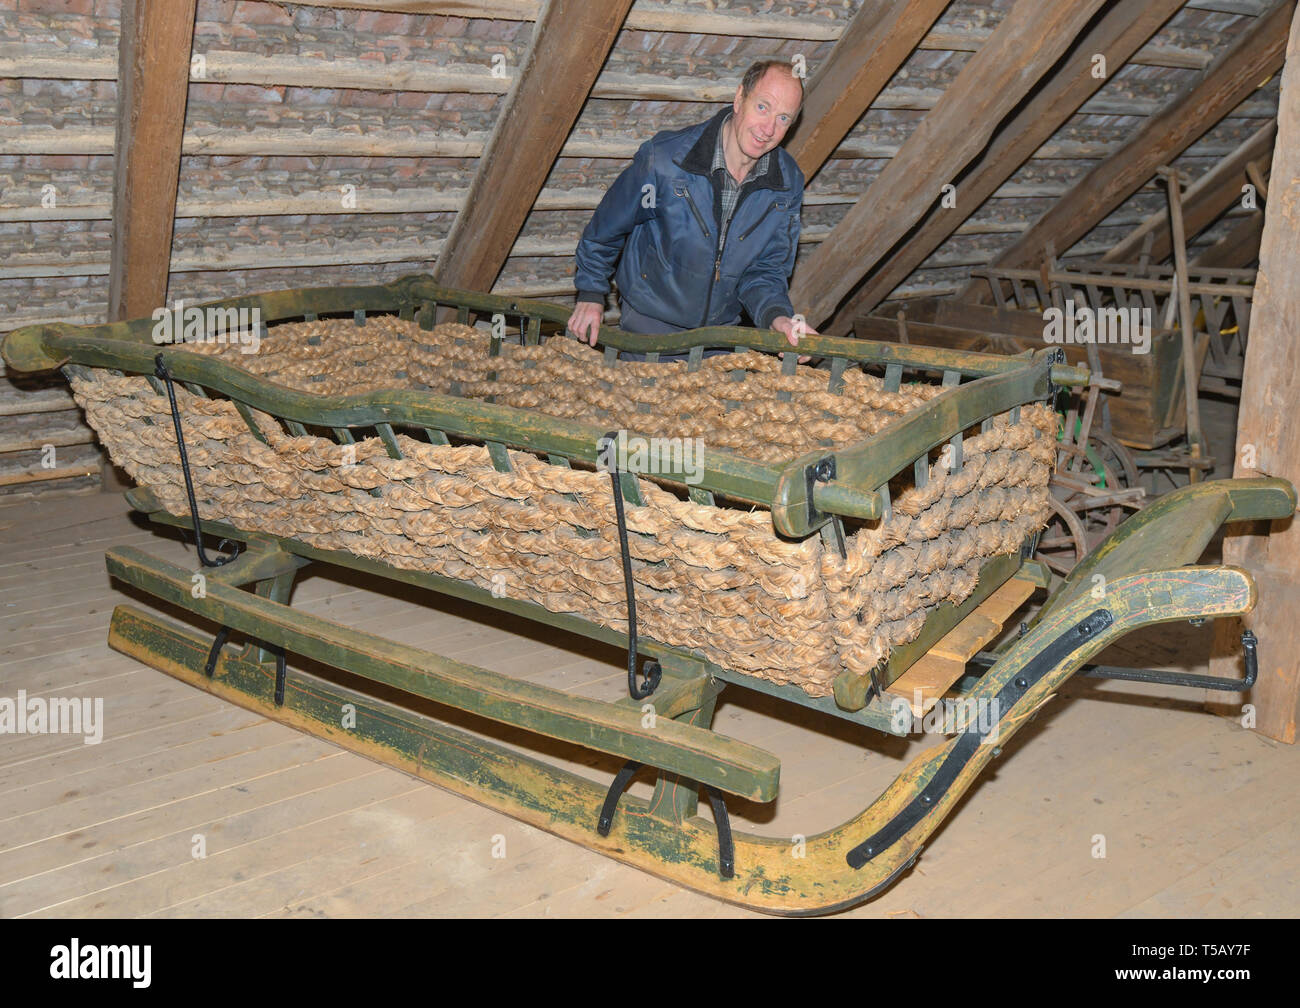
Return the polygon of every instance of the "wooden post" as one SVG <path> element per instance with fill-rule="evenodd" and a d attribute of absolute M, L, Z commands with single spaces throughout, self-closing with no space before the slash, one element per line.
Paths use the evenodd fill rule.
<path fill-rule="evenodd" d="M 1203 441 L 1200 420 L 1198 396 L 1200 366 L 1192 315 L 1181 199 L 1181 182 L 1178 172 L 1171 168 L 1162 168 L 1159 173 L 1167 179 L 1169 198 L 1169 217 L 1172 229 L 1172 239 L 1177 282 L 1178 313 L 1182 332 L 1182 391 L 1187 427 L 1186 436 L 1193 463 L 1201 458 Z M 1199 482 L 1202 476 L 1200 469 L 1192 463 L 1189 467 L 1189 483 Z"/>
<path fill-rule="evenodd" d="M 110 272 L 109 321 L 146 316 L 165 303 L 170 262 L 183 131 L 188 90 L 196 0 L 125 0 L 122 8 L 119 50 L 118 111 L 114 167 L 113 235 Z"/>
<path fill-rule="evenodd" d="M 1279 103 L 1279 125 L 1270 178 L 1274 189 L 1265 214 L 1257 283 L 1245 361 L 1234 470 L 1236 476 L 1273 475 L 1300 485 L 1300 424 L 1295 421 L 1300 396 L 1300 192 L 1300 20 L 1292 21 Z M 1254 726 L 1262 734 L 1289 743 L 1295 742 L 1300 700 L 1300 622 L 1296 615 L 1297 588 L 1300 583 L 1300 525 L 1292 518 L 1246 532 L 1229 532 L 1224 541 L 1224 562 L 1249 570 L 1259 586 L 1259 605 L 1244 621 L 1259 637 L 1259 679 L 1244 700 L 1253 706 Z M 1225 619 L 1217 625 L 1211 672 L 1220 675 L 1241 675 L 1240 624 Z M 1233 717 L 1243 717 L 1242 705 L 1211 698 L 1209 706 Z"/>

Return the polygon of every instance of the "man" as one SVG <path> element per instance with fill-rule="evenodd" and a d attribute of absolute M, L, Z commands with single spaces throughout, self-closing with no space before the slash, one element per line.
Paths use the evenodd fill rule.
<path fill-rule="evenodd" d="M 739 324 L 743 307 L 754 325 L 782 332 L 793 347 L 801 335 L 816 332 L 796 322 L 787 289 L 799 238 L 804 178 L 794 159 L 778 146 L 797 116 L 802 100 L 802 83 L 789 63 L 767 60 L 750 66 L 736 92 L 732 106 L 708 121 L 682 130 L 661 132 L 640 147 L 632 163 L 610 187 L 585 230 L 576 250 L 577 303 L 566 327 L 591 345 L 596 343 L 611 275 L 617 276 L 622 328 L 627 332 L 656 335 L 705 326 Z"/>

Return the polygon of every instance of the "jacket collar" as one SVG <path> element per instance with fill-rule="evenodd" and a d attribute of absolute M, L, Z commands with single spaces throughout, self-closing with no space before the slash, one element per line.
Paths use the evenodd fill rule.
<path fill-rule="evenodd" d="M 704 124 L 702 133 L 678 164 L 686 171 L 709 178 L 711 177 L 714 153 L 718 142 L 718 135 L 723 122 L 730 111 L 730 107 L 725 107 Z M 787 189 L 780 166 L 780 156 L 773 156 L 770 161 L 767 172 L 749 184 L 755 188 Z M 776 155 L 777 147 L 772 153 Z"/>

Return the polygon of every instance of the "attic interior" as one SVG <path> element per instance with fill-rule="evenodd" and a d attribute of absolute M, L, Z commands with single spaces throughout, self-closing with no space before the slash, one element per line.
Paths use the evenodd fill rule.
<path fill-rule="evenodd" d="M 837 911 L 856 916 L 1250 916 L 1294 910 L 1300 806 L 1292 788 L 1300 682 L 1294 511 L 1300 436 L 1286 418 L 1300 391 L 1294 325 L 1300 317 L 1300 30 L 1295 0 L 603 0 L 0 0 L 0 597 L 0 693 L 102 700 L 102 742 L 7 727 L 0 699 L 0 783 L 13 839 L 0 841 L 0 916 L 704 916 Z M 803 179 L 775 297 L 656 332 L 625 327 L 622 282 L 607 291 L 600 351 L 565 332 L 607 194 L 652 139 L 689 130 L 746 101 L 745 70 L 766 59 L 788 64 L 802 99 L 770 162 Z M 484 764 L 536 749 L 616 800 L 674 808 L 656 827 L 692 829 L 688 858 L 664 838 L 633 854 L 498 787 L 489 801 L 424 762 L 429 740 L 389 754 L 303 726 L 306 681 L 345 651 L 343 691 L 373 679 L 429 720 L 488 735 Z M 929 788 L 963 736 L 923 718 L 959 697 L 1013 705 L 1012 734 L 963 815 L 947 816 L 983 765 L 975 756 L 933 814 L 863 804 L 897 777 Z M 704 444 L 703 484 L 615 475 L 614 510 L 577 424 L 634 428 L 645 415 Z M 209 565 L 225 615 L 248 603 L 242 653 L 218 644 L 183 682 L 158 674 L 161 652 L 199 645 L 131 614 L 160 600 L 201 619 L 209 645 L 222 619 L 174 590 L 227 535 L 243 550 Z M 1008 515 L 1019 488 L 978 468 L 1000 451 L 1036 474 L 1013 434 L 1043 403 L 1054 410 L 1030 538 L 1002 568 L 1003 545 L 959 562 L 962 523 L 1024 532 Z M 149 321 L 214 301 L 264 312 L 264 348 L 199 348 L 154 373 Z M 1090 593 L 1130 635 L 1055 675 L 1034 636 Z M 847 589 L 857 613 L 830 588 L 839 559 L 872 559 L 876 534 L 941 567 Z M 386 539 L 422 526 L 438 545 L 467 533 L 424 514 L 469 501 L 504 523 L 449 559 Z M 751 840 L 736 840 L 733 871 L 777 878 L 759 897 L 724 871 L 728 815 L 739 833 L 830 838 L 804 869 Z M 927 544 L 888 528 L 969 473 L 971 510 Z M 577 567 L 486 565 L 547 525 L 543 497 L 586 516 L 554 519 L 554 539 Z M 673 735 L 651 745 L 624 721 L 643 688 L 663 689 Z M 1205 586 L 1166 605 L 1130 580 L 1204 569 Z M 444 450 L 470 462 L 456 493 L 428 490 Z M 733 212 L 745 238 L 765 224 L 751 175 Z M 954 428 L 908 440 L 901 417 L 926 405 Z M 812 331 L 798 352 L 756 322 L 780 313 Z M 1040 694 L 1006 694 L 1020 661 L 1044 665 Z M 420 415 L 375 405 L 390 390 L 433 397 Z M 625 589 L 664 687 L 637 673 L 637 620 Z M 241 676 L 274 683 L 274 699 L 234 697 Z M 684 235 L 667 235 L 661 259 L 687 273 Z M 685 523 L 656 540 L 637 510 Z M 916 732 L 890 732 L 890 703 L 916 719 Z M 222 441 L 208 429 L 225 407 L 239 430 Z M 232 504 L 222 489 L 245 487 L 265 513 Z M 739 765 L 750 790 L 711 786 Z M 537 515 L 492 510 L 500 499 L 525 500 Z M 523 714 L 498 711 L 503 678 Z M 319 483 L 333 497 L 309 504 L 298 488 Z M 203 834 L 212 856 L 192 857 L 186 838 Z M 471 687 L 443 659 L 483 673 Z M 284 475 L 271 448 L 307 467 Z M 758 360 L 726 370 L 724 352 Z M 479 346 L 502 366 L 467 360 Z"/>

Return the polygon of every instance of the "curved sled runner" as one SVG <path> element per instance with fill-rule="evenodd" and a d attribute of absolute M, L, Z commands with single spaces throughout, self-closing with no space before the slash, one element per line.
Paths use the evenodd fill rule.
<path fill-rule="evenodd" d="M 735 329 L 700 330 L 645 342 L 608 330 L 587 413 L 529 407 L 529 372 L 550 367 L 544 336 L 568 317 L 563 308 L 439 288 L 420 276 L 378 287 L 286 292 L 223 302 L 221 308 L 256 308 L 263 320 L 308 326 L 333 314 L 360 331 L 384 324 L 412 362 L 376 386 L 302 370 L 312 351 L 277 358 L 276 329 L 260 331 L 266 358 L 155 345 L 151 319 L 99 327 L 35 326 L 10 335 L 3 355 L 18 370 L 64 367 L 101 438 L 140 484 L 127 498 L 154 521 L 195 531 L 203 576 L 126 546 L 106 555 L 113 578 L 222 627 L 216 639 L 124 604 L 113 613 L 110 646 L 190 684 L 706 895 L 776 914 L 821 914 L 869 899 L 898 876 L 1006 741 L 1066 679 L 1122 634 L 1153 623 L 1247 614 L 1257 602 L 1253 579 L 1239 568 L 1192 566 L 1221 523 L 1292 515 L 1295 489 L 1280 479 L 1234 480 L 1188 486 L 1138 513 L 1084 560 L 986 671 L 959 684 L 961 702 L 986 713 L 910 763 L 878 799 L 856 817 L 792 850 L 789 838 L 731 833 L 725 796 L 769 803 L 778 795 L 779 758 L 710 729 L 720 690 L 737 684 L 895 735 L 910 731 L 909 674 L 933 658 L 959 671 L 930 690 L 941 697 L 1045 573 L 1030 560 L 1052 440 L 1041 417 L 1058 386 L 1087 381 L 1048 352 L 1012 359 L 812 336 L 799 351 L 830 360 L 828 371 L 800 367 L 775 334 Z M 576 696 L 403 645 L 288 607 L 295 574 L 309 561 L 335 563 L 509 612 L 629 649 L 629 698 L 613 703 Z M 724 401 L 696 467 L 679 458 L 651 475 L 609 457 L 611 427 L 690 397 L 693 412 L 720 377 Z M 407 708 L 402 693 L 626 760 L 612 786 L 592 781 Z M 789 457 L 759 443 L 746 451 L 751 422 L 728 428 L 736 413 L 780 417 L 797 405 L 807 421 L 805 449 Z M 494 319 L 485 365 L 473 358 L 478 330 L 435 327 L 438 309 Z M 294 669 L 285 653 L 341 670 L 385 698 Z M 373 355 L 373 343 L 333 343 L 335 330 L 304 330 L 321 358 L 344 346 Z M 658 772 L 650 801 L 622 793 L 640 767 Z M 622 350 L 684 355 L 675 363 L 624 364 Z M 230 555 L 209 556 L 203 541 L 243 545 Z M 868 433 L 852 423 L 876 408 Z M 619 397 L 651 396 L 649 411 Z M 696 814 L 703 793 L 713 817 Z"/>

